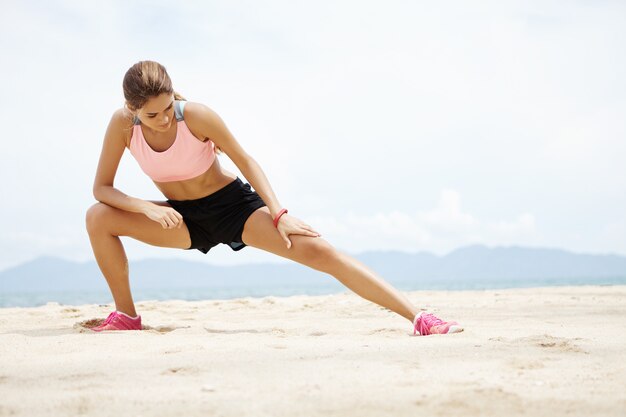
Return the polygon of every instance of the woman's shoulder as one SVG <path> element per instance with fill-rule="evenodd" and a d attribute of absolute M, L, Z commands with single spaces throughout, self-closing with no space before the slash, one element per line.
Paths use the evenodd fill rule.
<path fill-rule="evenodd" d="M 221 119 L 215 111 L 205 104 L 194 102 L 185 102 L 183 116 L 187 124 L 191 129 L 195 128 L 199 130 L 206 130 L 206 128 L 220 123 Z"/>
<path fill-rule="evenodd" d="M 190 117 L 193 119 L 201 118 L 205 116 L 209 113 L 213 112 L 211 108 L 204 104 L 196 102 L 185 101 L 181 101 L 181 103 L 184 103 L 184 109 L 183 113 L 185 118 Z"/>
<path fill-rule="evenodd" d="M 183 118 L 187 127 L 194 136 L 203 142 L 207 140 L 206 134 L 201 133 L 204 131 L 202 124 L 204 117 L 203 115 L 205 111 L 206 106 L 200 103 L 187 101 L 179 101 L 183 110 Z"/>
<path fill-rule="evenodd" d="M 118 134 L 122 135 L 125 141 L 126 146 L 129 147 L 134 125 L 134 116 L 127 108 L 123 107 L 114 111 L 113 115 L 112 115 L 109 127 L 115 130 Z"/>
<path fill-rule="evenodd" d="M 195 137 L 205 142 L 210 139 L 215 145 L 216 153 L 222 153 L 221 146 L 215 142 L 225 135 L 230 135 L 222 119 L 215 111 L 205 104 L 192 102 L 186 102 L 184 108 L 183 116 L 187 127 Z"/>
<path fill-rule="evenodd" d="M 112 120 L 115 124 L 121 127 L 126 127 L 134 125 L 134 115 L 127 108 L 123 107 L 118 109 L 113 113 Z"/>

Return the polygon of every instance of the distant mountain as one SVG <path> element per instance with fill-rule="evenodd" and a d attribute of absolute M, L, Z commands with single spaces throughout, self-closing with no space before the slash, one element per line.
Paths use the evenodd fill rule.
<path fill-rule="evenodd" d="M 378 273 L 386 280 L 405 289 L 458 289 L 515 287 L 537 285 L 626 283 L 626 257 L 615 255 L 599 255 L 579 254 L 557 249 L 513 247 L 486 247 L 479 244 L 460 248 L 444 256 L 437 256 L 427 252 L 413 253 L 375 251 L 362 253 L 354 256 Z M 254 264 L 226 267 L 214 266 L 204 263 L 169 259 L 153 259 L 130 262 L 131 284 L 133 289 L 247 288 L 256 287 L 290 289 L 323 287 L 328 289 L 345 290 L 343 286 L 327 275 L 295 263 L 283 264 Z M 95 262 L 78 263 L 50 257 L 43 257 L 0 272 L 0 293 L 37 291 L 42 292 L 107 290 L 107 285 Z"/>

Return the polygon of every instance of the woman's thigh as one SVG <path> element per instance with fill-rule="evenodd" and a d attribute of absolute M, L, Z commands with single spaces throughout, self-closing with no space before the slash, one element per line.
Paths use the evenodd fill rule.
<path fill-rule="evenodd" d="M 247 245 L 270 252 L 283 257 L 325 272 L 329 272 L 329 268 L 335 266 L 337 261 L 341 255 L 330 243 L 320 237 L 315 237 L 300 235 L 290 235 L 289 238 L 293 245 L 288 249 L 285 242 L 273 224 L 273 220 L 267 207 L 263 207 L 256 210 L 247 220 L 244 226 L 242 237 L 243 242 Z"/>
<path fill-rule="evenodd" d="M 180 228 L 165 229 L 158 223 L 150 219 L 146 216 L 140 213 L 134 213 L 116 208 L 103 203 L 96 203 L 87 210 L 86 221 L 87 229 L 92 237 L 97 237 L 97 232 L 105 232 L 115 236 L 128 236 L 148 244 L 155 246 L 177 248 L 185 249 L 191 247 L 191 240 L 187 225 L 183 222 Z M 153 203 L 165 206 L 169 206 L 168 202 L 160 201 L 153 201 Z"/>

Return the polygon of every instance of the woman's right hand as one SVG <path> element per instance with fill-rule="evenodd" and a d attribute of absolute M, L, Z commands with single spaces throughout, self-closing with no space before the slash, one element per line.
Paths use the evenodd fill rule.
<path fill-rule="evenodd" d="M 165 229 L 180 228 L 183 223 L 183 218 L 181 214 L 171 207 L 167 206 L 162 206 L 151 203 L 144 209 L 144 214 L 149 218 L 154 221 L 160 224 Z"/>

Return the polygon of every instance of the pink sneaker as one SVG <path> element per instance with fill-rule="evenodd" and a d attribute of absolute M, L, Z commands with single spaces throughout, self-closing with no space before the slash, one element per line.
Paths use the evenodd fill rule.
<path fill-rule="evenodd" d="M 141 318 L 142 317 L 138 315 L 137 317 L 133 318 L 122 312 L 115 311 L 110 313 L 106 320 L 101 324 L 92 328 L 92 330 L 98 332 L 102 331 L 119 330 L 142 330 Z"/>
<path fill-rule="evenodd" d="M 432 314 L 424 312 L 419 312 L 416 316 L 413 322 L 414 328 L 414 335 L 421 335 L 442 334 L 455 333 L 463 331 L 463 327 L 456 322 L 445 322 Z"/>

